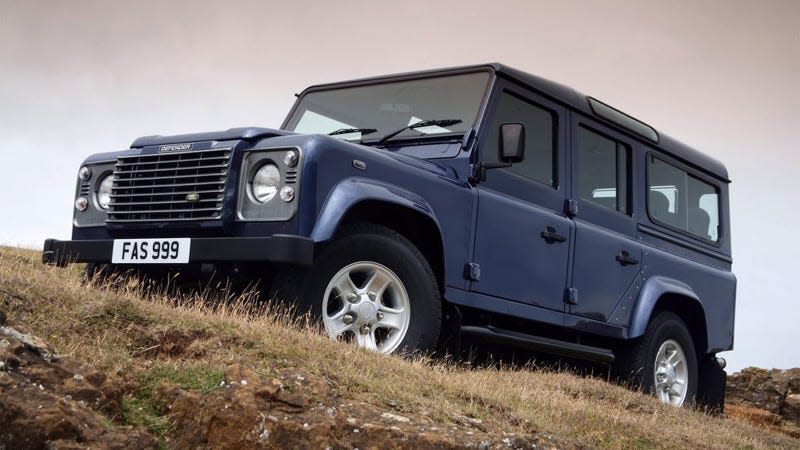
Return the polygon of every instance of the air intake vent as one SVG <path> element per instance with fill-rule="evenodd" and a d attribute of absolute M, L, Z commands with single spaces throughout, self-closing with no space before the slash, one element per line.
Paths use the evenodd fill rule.
<path fill-rule="evenodd" d="M 163 154 L 128 156 L 120 157 L 115 167 L 111 198 L 107 222 L 159 222 L 216 220 L 221 219 L 224 194 L 230 162 L 231 149 L 210 150 Z"/>
<path fill-rule="evenodd" d="M 84 197 L 88 197 L 90 193 L 91 189 L 90 186 L 90 182 L 86 181 L 82 181 L 80 185 L 79 196 Z"/>

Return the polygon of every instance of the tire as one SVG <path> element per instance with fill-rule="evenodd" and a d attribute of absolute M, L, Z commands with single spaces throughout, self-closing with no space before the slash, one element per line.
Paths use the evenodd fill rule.
<path fill-rule="evenodd" d="M 327 334 L 333 339 L 352 341 L 358 345 L 382 353 L 398 353 L 431 352 L 436 350 L 442 327 L 442 303 L 437 281 L 428 262 L 418 249 L 406 238 L 390 228 L 372 224 L 357 224 L 345 227 L 333 241 L 321 249 L 310 271 L 289 270 L 278 274 L 272 283 L 270 298 L 286 301 L 295 301 L 301 312 L 310 312 L 313 319 L 322 323 Z"/>
<path fill-rule="evenodd" d="M 694 344 L 688 329 L 680 317 L 670 312 L 660 312 L 652 318 L 643 336 L 621 351 L 615 369 L 619 378 L 627 382 L 633 387 L 654 395 L 663 403 L 675 406 L 687 406 L 693 404 L 697 395 L 698 385 L 698 361 Z M 660 364 L 674 361 L 674 365 Z"/>

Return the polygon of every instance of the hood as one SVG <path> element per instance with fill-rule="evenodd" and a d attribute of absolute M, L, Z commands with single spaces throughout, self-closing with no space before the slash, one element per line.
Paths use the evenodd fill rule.
<path fill-rule="evenodd" d="M 159 135 L 140 137 L 133 142 L 130 147 L 132 149 L 140 149 L 144 147 L 183 143 L 209 141 L 217 141 L 240 140 L 252 141 L 265 138 L 296 134 L 291 132 L 276 129 L 253 127 L 246 127 L 244 128 L 233 128 L 223 131 L 164 136 Z"/>

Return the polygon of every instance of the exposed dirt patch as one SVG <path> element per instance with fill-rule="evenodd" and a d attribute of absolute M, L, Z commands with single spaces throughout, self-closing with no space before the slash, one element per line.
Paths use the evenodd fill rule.
<path fill-rule="evenodd" d="M 201 342 L 209 338 L 208 332 L 204 330 L 184 330 L 173 327 L 160 327 L 148 328 L 135 326 L 131 331 L 134 338 L 134 347 L 133 352 L 139 356 L 146 358 L 159 358 L 157 357 L 192 359 L 202 358 L 206 353 Z"/>
<path fill-rule="evenodd" d="M 468 448 L 581 448 L 576 445 L 553 440 L 543 435 L 488 434 L 479 420 L 458 416 L 449 427 L 444 427 L 418 414 L 406 416 L 361 402 L 347 402 L 333 395 L 328 381 L 303 370 L 283 369 L 273 376 L 257 373 L 240 365 L 232 365 L 226 369 L 224 380 L 216 390 L 205 394 L 183 390 L 175 385 L 162 385 L 155 394 L 163 404 L 164 410 L 172 419 L 174 428 L 170 435 L 170 443 L 178 448 L 212 449 L 217 448 L 331 448 L 335 449 L 370 448 L 440 448 L 445 449 Z"/>
<path fill-rule="evenodd" d="M 155 448 L 156 441 L 152 436 L 140 430 L 117 426 L 103 420 L 99 412 L 111 418 L 120 414 L 120 400 L 126 385 L 117 377 L 108 376 L 69 357 L 58 357 L 50 346 L 42 340 L 7 327 L 0 327 L 0 448 L 28 449 L 49 448 L 104 448 L 137 449 Z"/>

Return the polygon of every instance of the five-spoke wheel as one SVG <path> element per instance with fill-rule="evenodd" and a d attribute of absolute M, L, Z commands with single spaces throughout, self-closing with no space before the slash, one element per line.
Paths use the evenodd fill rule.
<path fill-rule="evenodd" d="M 325 329 L 331 338 L 357 342 L 359 346 L 383 353 L 391 353 L 399 346 L 406 334 L 411 317 L 411 307 L 407 291 L 402 282 L 392 270 L 381 264 L 369 261 L 359 261 L 346 266 L 333 276 L 324 293 L 322 309 Z"/>
<path fill-rule="evenodd" d="M 693 403 L 697 394 L 698 382 L 698 363 L 692 338 L 687 326 L 679 316 L 672 312 L 662 311 L 653 316 L 643 336 L 620 349 L 615 368 L 619 378 L 628 382 L 635 387 L 654 394 L 663 403 L 675 406 L 682 406 Z"/>
<path fill-rule="evenodd" d="M 441 294 L 436 277 L 427 260 L 415 245 L 402 235 L 389 228 L 373 224 L 347 225 L 333 241 L 324 246 L 316 257 L 313 267 L 307 271 L 278 274 L 273 287 L 273 296 L 285 300 L 298 300 L 301 308 L 310 311 L 313 317 L 321 321 L 327 334 L 333 339 L 350 342 L 366 349 L 382 353 L 434 352 L 438 343 L 442 324 Z"/>

